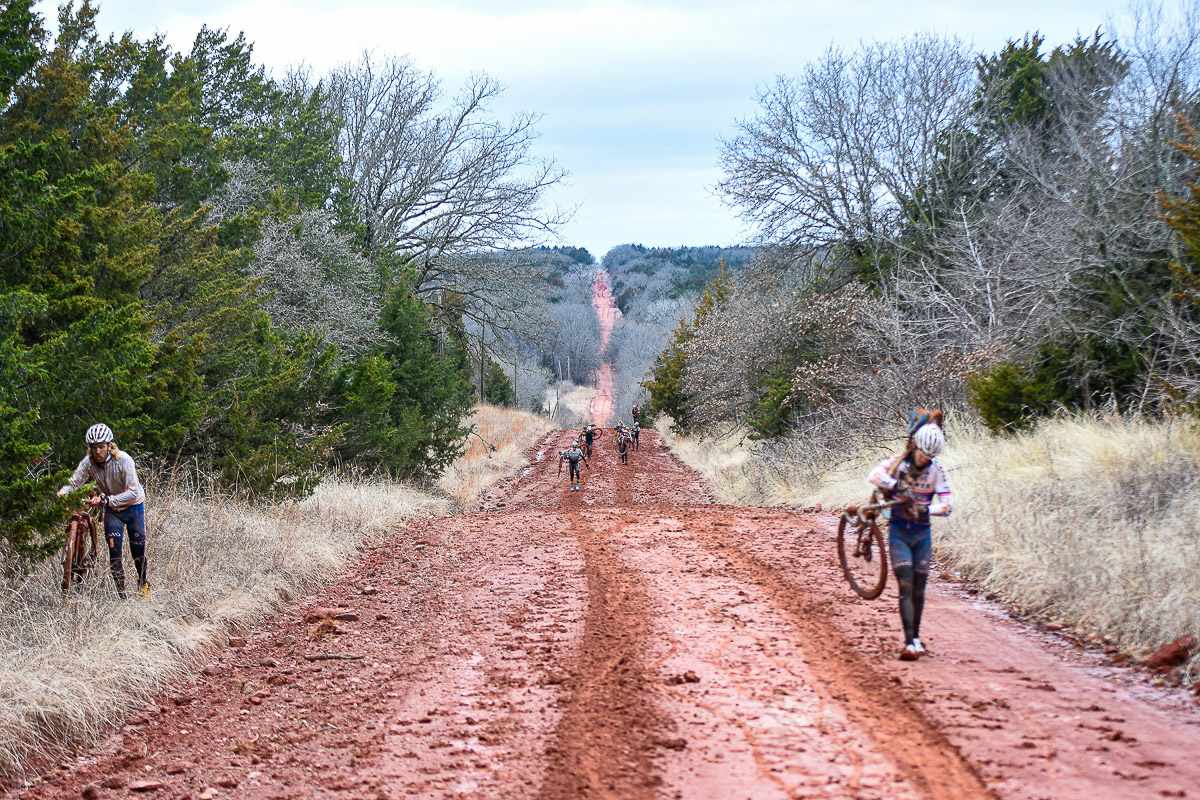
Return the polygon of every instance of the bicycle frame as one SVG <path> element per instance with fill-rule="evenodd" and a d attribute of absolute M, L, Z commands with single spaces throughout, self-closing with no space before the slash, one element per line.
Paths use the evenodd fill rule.
<path fill-rule="evenodd" d="M 855 506 L 847 507 L 843 514 L 846 521 L 859 526 L 865 525 L 878 516 L 878 512 L 886 509 L 905 504 L 908 499 L 893 499 L 895 500 L 872 503 L 862 506 Z"/>
<path fill-rule="evenodd" d="M 69 594 L 71 584 L 82 577 L 96 561 L 98 553 L 98 527 L 95 520 L 87 510 L 80 510 L 73 513 L 66 525 L 67 538 L 64 544 L 63 580 L 62 589 L 64 596 Z M 83 549 L 87 543 L 84 533 L 85 528 L 90 539 L 90 552 L 84 555 Z"/>

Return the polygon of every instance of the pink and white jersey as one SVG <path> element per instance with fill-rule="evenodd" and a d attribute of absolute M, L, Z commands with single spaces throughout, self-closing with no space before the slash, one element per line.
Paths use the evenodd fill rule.
<path fill-rule="evenodd" d="M 897 454 L 879 463 L 871 472 L 868 479 L 875 486 L 886 489 L 892 489 L 900 478 L 916 498 L 916 507 L 912 513 L 905 512 L 905 516 L 912 524 L 928 524 L 929 515 L 944 516 L 949 514 L 952 506 L 950 486 L 943 466 L 934 458 L 925 469 L 917 471 L 911 460 L 902 460 L 905 454 Z M 897 477 L 892 477 L 891 471 L 900 462 L 895 471 Z"/>

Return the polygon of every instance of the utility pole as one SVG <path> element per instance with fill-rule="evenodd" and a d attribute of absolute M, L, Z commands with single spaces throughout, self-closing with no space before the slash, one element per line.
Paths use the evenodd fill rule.
<path fill-rule="evenodd" d="M 485 381 L 486 359 L 485 343 L 486 331 L 486 322 L 481 322 L 480 357 L 479 388 L 480 402 L 482 405 L 485 401 Z"/>
<path fill-rule="evenodd" d="M 556 359 L 556 363 L 558 371 L 558 380 L 555 384 L 555 404 L 551 416 L 552 419 L 556 417 L 557 412 L 560 402 L 560 392 L 562 380 L 562 368 L 561 359 Z"/>

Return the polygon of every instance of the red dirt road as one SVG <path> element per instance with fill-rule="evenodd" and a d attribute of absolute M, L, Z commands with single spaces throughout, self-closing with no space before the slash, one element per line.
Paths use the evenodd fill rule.
<path fill-rule="evenodd" d="M 1148 695 L 1116 668 L 1095 663 L 959 594 L 954 586 L 934 583 L 924 634 L 932 655 L 913 664 L 894 661 L 898 643 L 894 593 L 871 603 L 851 597 L 835 568 L 832 517 L 709 504 L 700 482 L 665 451 L 651 431 L 622 468 L 606 435 L 578 492 L 570 492 L 554 456 L 573 432 L 552 433 L 532 454 L 533 466 L 493 494 L 480 513 L 436 519 L 396 534 L 394 550 L 375 553 L 335 584 L 246 635 L 246 644 L 216 655 L 210 672 L 117 732 L 102 750 L 82 756 L 44 781 L 5 795 L 10 798 L 128 797 L 136 787 L 157 798 L 818 798 L 1144 798 L 1200 796 L 1200 716 L 1184 694 Z M 305 620 L 318 606 L 339 610 L 341 633 L 324 633 Z M 309 661 L 306 657 L 347 655 L 362 659 Z"/>
<path fill-rule="evenodd" d="M 593 305 L 596 311 L 600 334 L 600 351 L 606 354 L 613 328 L 620 312 L 612 295 L 607 272 L 598 269 L 595 276 L 593 287 Z M 614 371 L 611 363 L 605 363 L 592 376 L 595 391 L 589 409 L 591 422 L 600 427 L 606 427 L 611 424 L 613 415 L 615 398 L 614 388 L 615 380 Z"/>

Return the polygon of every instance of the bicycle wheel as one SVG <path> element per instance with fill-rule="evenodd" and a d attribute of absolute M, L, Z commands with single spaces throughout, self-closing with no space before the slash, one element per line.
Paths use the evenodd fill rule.
<path fill-rule="evenodd" d="M 883 536 L 876 522 L 872 519 L 863 525 L 849 519 L 844 513 L 838 527 L 837 545 L 838 555 L 845 578 L 854 592 L 864 599 L 875 599 L 882 593 L 887 581 L 887 553 Z"/>

